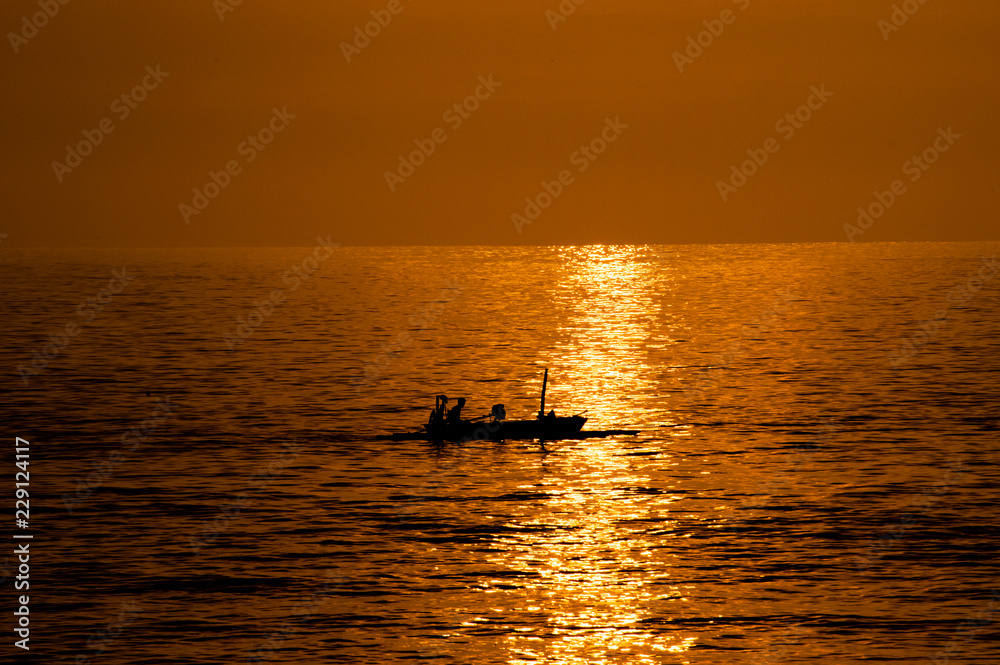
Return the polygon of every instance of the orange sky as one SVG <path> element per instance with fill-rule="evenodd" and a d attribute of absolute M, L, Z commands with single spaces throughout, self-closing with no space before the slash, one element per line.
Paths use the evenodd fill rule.
<path fill-rule="evenodd" d="M 348 62 L 342 46 L 390 0 L 286 2 L 245 0 L 221 18 L 212 0 L 145 3 L 71 0 L 26 39 L 21 18 L 41 11 L 37 0 L 7 0 L 1 9 L 3 110 L 1 248 L 33 246 L 237 246 L 312 245 L 319 233 L 343 244 L 534 244 L 846 241 L 845 226 L 897 180 L 900 194 L 856 241 L 997 239 L 999 4 L 993 0 L 907 0 L 919 9 L 885 39 L 877 22 L 890 20 L 894 3 L 868 0 L 720 0 L 673 3 L 656 0 L 587 0 L 553 29 L 545 11 L 558 12 L 559 0 L 460 2 L 456 0 L 400 0 L 389 24 Z M 413 173 L 390 189 L 385 175 L 438 128 L 444 139 Z M 747 149 L 768 160 L 724 201 L 719 183 L 748 158 Z M 812 85 L 831 93 L 790 136 L 775 123 L 809 101 Z M 565 170 L 559 196 L 530 224 L 511 221 Z M 72 169 L 65 168 L 67 144 L 77 145 L 106 118 L 113 129 Z M 178 208 L 200 202 L 193 194 L 231 162 L 227 185 L 196 215 Z M 707 26 L 722 32 L 679 72 L 675 56 Z M 939 128 L 950 129 L 949 149 L 924 170 L 904 163 L 934 145 Z M 271 123 L 274 108 L 291 113 L 262 151 L 242 143 Z M 482 98 L 459 126 L 448 110 L 478 89 Z M 577 151 L 602 134 L 615 138 L 593 161 Z M 146 81 L 133 108 L 112 102 Z M 492 93 L 478 81 L 493 76 Z"/>

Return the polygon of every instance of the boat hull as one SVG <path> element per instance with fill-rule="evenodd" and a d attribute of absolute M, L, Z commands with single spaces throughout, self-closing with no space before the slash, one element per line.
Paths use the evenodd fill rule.
<path fill-rule="evenodd" d="M 462 423 L 458 425 L 443 425 L 435 427 L 425 427 L 425 434 L 429 439 L 454 441 L 471 440 L 501 440 L 512 439 L 527 440 L 536 439 L 547 441 L 576 437 L 580 432 L 587 419 L 581 416 L 571 416 L 567 417 L 545 417 L 534 420 L 514 421 L 504 421 L 497 423 Z"/>

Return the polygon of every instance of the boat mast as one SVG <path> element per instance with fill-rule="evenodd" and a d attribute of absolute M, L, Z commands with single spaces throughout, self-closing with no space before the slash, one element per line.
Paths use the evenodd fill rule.
<path fill-rule="evenodd" d="M 546 367 L 543 382 L 543 386 L 541 396 L 541 401 L 540 408 L 538 416 L 540 418 L 544 417 L 545 413 L 545 399 L 547 383 L 548 370 Z"/>

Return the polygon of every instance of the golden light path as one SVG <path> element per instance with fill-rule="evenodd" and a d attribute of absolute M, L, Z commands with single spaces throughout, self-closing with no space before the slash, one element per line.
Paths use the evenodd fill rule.
<path fill-rule="evenodd" d="M 571 386 L 570 403 L 586 404 L 592 421 L 605 423 L 626 422 L 636 423 L 650 415 L 634 404 L 635 399 L 656 393 L 660 383 L 656 368 L 648 362 L 650 354 L 669 341 L 656 338 L 657 331 L 664 328 L 657 291 L 669 287 L 670 273 L 664 274 L 662 263 L 644 260 L 645 249 L 641 247 L 597 247 L 564 248 L 562 260 L 565 272 L 558 290 L 550 295 L 571 313 L 549 363 L 558 369 L 559 383 Z"/>
<path fill-rule="evenodd" d="M 655 542 L 648 538 L 649 519 L 665 517 L 676 498 L 667 493 L 635 491 L 651 487 L 645 465 L 671 463 L 665 456 L 652 463 L 647 457 L 625 456 L 621 439 L 599 439 L 562 447 L 559 454 L 542 463 L 543 473 L 536 484 L 520 486 L 522 492 L 545 492 L 554 498 L 543 504 L 527 503 L 510 526 L 539 528 L 496 539 L 501 552 L 490 560 L 504 570 L 533 571 L 538 577 L 527 577 L 516 598 L 518 613 L 545 616 L 549 629 L 545 636 L 532 629 L 515 632 L 506 639 L 510 664 L 546 662 L 564 664 L 617 662 L 660 663 L 664 653 L 682 654 L 695 643 L 695 636 L 655 632 L 640 622 L 652 618 L 665 618 L 664 608 L 684 601 L 682 589 L 669 586 L 669 551 L 662 546 L 669 536 L 658 535 Z M 559 383 L 572 386 L 569 402 L 588 405 L 591 422 L 610 427 L 614 423 L 651 424 L 651 417 L 663 418 L 641 407 L 642 397 L 655 396 L 659 380 L 647 359 L 651 350 L 670 341 L 655 339 L 656 331 L 663 329 L 655 291 L 672 277 L 640 258 L 643 248 L 565 248 L 565 277 L 554 297 L 573 311 L 548 364 L 559 369 Z"/>

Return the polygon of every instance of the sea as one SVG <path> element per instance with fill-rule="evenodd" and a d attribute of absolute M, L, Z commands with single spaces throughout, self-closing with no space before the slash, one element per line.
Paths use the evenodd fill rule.
<path fill-rule="evenodd" d="M 1 550 L 4 662 L 123 664 L 400 663 L 606 664 L 952 663 L 994 665 L 1000 661 L 1000 304 L 999 243 L 871 243 L 514 247 L 341 247 L 319 237 L 313 247 L 205 249 L 2 249 L 3 473 L 9 527 Z M 586 430 L 637 429 L 638 434 L 553 442 L 384 440 L 377 436 L 421 429 L 438 394 L 468 399 L 463 415 L 477 418 L 503 403 L 508 419 L 534 419 L 547 369 L 546 411 L 587 416 Z"/>

